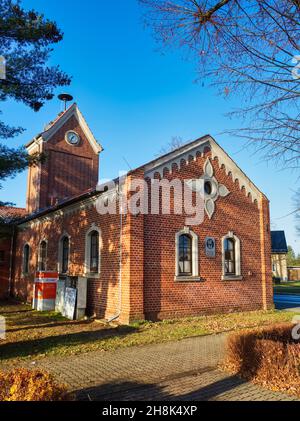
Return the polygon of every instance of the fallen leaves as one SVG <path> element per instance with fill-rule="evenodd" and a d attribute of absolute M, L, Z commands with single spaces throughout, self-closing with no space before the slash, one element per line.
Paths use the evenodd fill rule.
<path fill-rule="evenodd" d="M 71 396 L 67 392 L 67 388 L 63 385 L 58 384 L 55 380 L 53 376 L 40 370 L 16 369 L 10 372 L 0 372 L 0 401 L 10 401 L 14 402 L 19 401 L 61 401 L 70 400 Z"/>
<path fill-rule="evenodd" d="M 226 357 L 223 366 L 225 370 L 237 375 L 246 380 L 265 387 L 273 391 L 282 391 L 300 397 L 300 343 L 293 340 L 291 335 L 293 324 L 279 324 L 271 327 L 233 334 L 228 339 Z"/>

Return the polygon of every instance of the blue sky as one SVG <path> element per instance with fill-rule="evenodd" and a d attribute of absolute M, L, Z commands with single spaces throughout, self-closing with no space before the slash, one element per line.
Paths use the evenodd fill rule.
<path fill-rule="evenodd" d="M 73 77 L 72 85 L 65 89 L 73 95 L 96 137 L 105 148 L 100 164 L 101 178 L 113 178 L 122 170 L 128 170 L 127 162 L 133 168 L 151 159 L 176 135 L 186 140 L 192 140 L 209 133 L 213 136 L 271 201 L 272 229 L 285 229 L 289 244 L 300 254 L 300 239 L 296 237 L 294 216 L 284 217 L 293 211 L 292 195 L 297 186 L 299 174 L 290 170 L 283 171 L 274 163 L 266 163 L 250 149 L 245 149 L 242 140 L 219 134 L 226 129 L 241 126 L 242 122 L 230 120 L 223 115 L 238 104 L 239 98 L 223 99 L 210 87 L 208 82 L 196 84 L 195 63 L 184 60 L 178 51 L 164 53 L 158 52 L 150 32 L 144 28 L 141 16 L 141 10 L 136 0 L 90 0 L 85 3 L 78 0 L 50 1 L 22 0 L 24 8 L 34 8 L 57 22 L 65 35 L 63 41 L 55 47 L 51 60 L 51 64 L 58 64 Z M 42 130 L 46 123 L 53 119 L 61 109 L 59 101 L 55 99 L 45 105 L 39 113 L 35 113 L 23 105 L 10 102 L 1 104 L 6 122 L 23 126 L 27 131 L 17 139 L 10 141 L 10 145 L 22 145 Z M 1 200 L 11 201 L 20 206 L 25 206 L 26 184 L 26 172 L 11 180 L 6 181 L 0 193 Z"/>

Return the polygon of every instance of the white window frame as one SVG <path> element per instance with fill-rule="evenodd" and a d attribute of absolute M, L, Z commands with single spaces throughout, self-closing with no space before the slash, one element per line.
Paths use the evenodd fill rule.
<path fill-rule="evenodd" d="M 71 242 L 71 236 L 66 232 L 60 237 L 58 247 L 58 273 L 62 275 L 67 275 L 69 272 L 69 268 L 68 266 L 68 270 L 66 273 L 62 273 L 62 269 L 63 261 L 62 263 L 63 255 L 63 239 L 67 237 L 69 241 L 69 266 L 70 264 L 70 260 Z"/>
<path fill-rule="evenodd" d="M 242 280 L 241 263 L 241 242 L 239 238 L 232 232 L 230 232 L 222 238 L 222 280 Z M 234 240 L 235 248 L 235 274 L 230 274 L 230 275 L 225 273 L 225 243 L 227 239 L 231 239 Z"/>
<path fill-rule="evenodd" d="M 192 231 L 189 227 L 186 227 L 175 234 L 175 281 L 200 281 L 199 272 L 199 250 L 198 252 L 199 242 L 198 235 Z M 179 266 L 179 243 L 181 235 L 189 235 L 192 239 L 192 276 L 184 276 L 180 275 Z"/>
<path fill-rule="evenodd" d="M 90 278 L 98 278 L 101 273 L 101 262 L 102 240 L 102 234 L 101 229 L 96 226 L 97 225 L 92 225 L 88 231 L 86 232 L 85 243 L 85 255 L 84 272 L 85 276 L 89 277 Z M 91 246 L 91 242 L 90 240 L 91 234 L 96 231 L 99 235 L 99 263 L 98 272 L 96 273 L 90 271 L 90 266 Z"/>

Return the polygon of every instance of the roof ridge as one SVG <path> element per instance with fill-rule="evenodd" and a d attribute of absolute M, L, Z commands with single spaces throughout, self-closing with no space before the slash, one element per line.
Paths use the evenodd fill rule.
<path fill-rule="evenodd" d="M 44 130 L 33 138 L 26 146 L 28 151 L 35 143 L 38 144 L 44 141 L 48 141 L 66 122 L 73 115 L 74 115 L 82 129 L 85 135 L 91 146 L 96 154 L 98 154 L 103 151 L 103 147 L 96 139 L 92 131 L 83 115 L 75 101 L 71 106 L 63 112 L 58 115 L 56 119 L 49 124 Z"/>
<path fill-rule="evenodd" d="M 55 119 L 46 125 L 46 128 L 43 133 L 47 131 L 57 123 L 63 116 L 64 115 L 75 105 L 77 105 L 76 102 L 75 102 L 71 104 L 66 110 L 62 111 L 57 115 Z"/>
<path fill-rule="evenodd" d="M 8 209 L 6 208 L 17 209 L 25 209 L 26 211 L 26 208 L 22 207 L 15 206 L 11 205 L 11 206 L 2 205 L 1 207 L 0 205 L 0 208 L 4 208 Z"/>

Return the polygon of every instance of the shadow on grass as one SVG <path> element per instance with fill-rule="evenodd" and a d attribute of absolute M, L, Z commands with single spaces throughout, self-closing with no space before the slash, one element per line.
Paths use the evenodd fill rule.
<path fill-rule="evenodd" d="M 23 312 L 30 311 L 32 310 L 30 306 L 27 304 L 21 303 L 17 301 L 9 299 L 4 301 L 2 299 L 0 302 L 0 313 L 7 312 Z"/>
<path fill-rule="evenodd" d="M 94 321 L 93 320 L 83 321 L 78 321 L 74 322 L 68 321 L 60 322 L 52 321 L 48 321 L 48 323 L 47 323 L 32 321 L 32 324 L 24 327 L 16 328 L 10 328 L 6 329 L 7 334 L 8 333 L 12 333 L 26 331 L 34 329 L 41 329 L 54 328 L 68 326 L 87 326 L 94 323 Z M 14 325 L 16 325 L 15 322 Z"/>
<path fill-rule="evenodd" d="M 134 327 L 122 326 L 114 329 L 112 328 L 95 331 L 73 333 L 47 337 L 38 339 L 8 343 L 0 344 L 0 360 L 7 360 L 17 358 L 25 358 L 31 356 L 36 356 L 40 354 L 46 354 L 51 353 L 52 350 L 67 346 L 76 346 L 88 343 L 92 343 L 106 339 L 106 340 L 125 337 L 126 336 L 134 333 L 138 330 Z"/>
<path fill-rule="evenodd" d="M 10 316 L 24 314 L 26 313 L 31 314 L 35 311 L 32 309 L 24 309 L 22 310 L 15 310 L 10 311 L 6 310 L 4 311 L 0 311 L 0 314 L 3 316 Z"/>
<path fill-rule="evenodd" d="M 44 325 L 56 323 L 63 323 L 67 324 L 68 320 L 59 314 L 51 313 L 44 313 L 32 312 L 27 315 L 21 314 L 20 318 L 16 317 L 11 317 L 11 315 L 7 313 L 7 319 L 8 325 L 12 326 L 21 327 L 40 327 L 40 325 Z M 69 324 L 71 323 L 69 320 Z"/>

